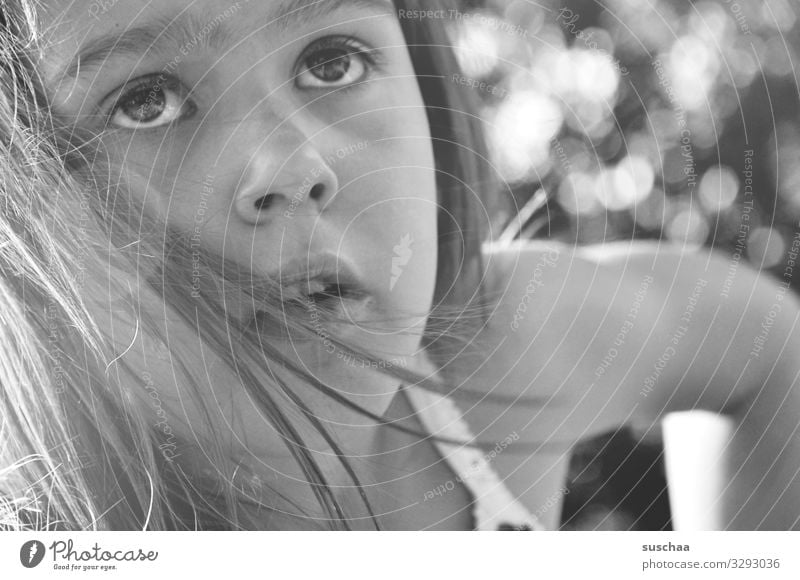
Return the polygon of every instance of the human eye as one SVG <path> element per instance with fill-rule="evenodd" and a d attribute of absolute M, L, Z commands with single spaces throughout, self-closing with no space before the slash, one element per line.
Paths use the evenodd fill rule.
<path fill-rule="evenodd" d="M 346 36 L 331 36 L 318 40 L 308 47 L 299 60 L 298 70 L 295 77 L 297 86 L 301 88 L 336 88 L 354 84 L 365 80 L 368 76 L 371 69 L 380 63 L 380 55 L 378 51 L 369 47 L 352 37 Z"/>
<path fill-rule="evenodd" d="M 108 125 L 126 129 L 146 129 L 160 127 L 193 115 L 198 110 L 193 101 L 188 98 L 188 91 L 176 77 L 161 74 L 141 76 L 126 84 L 107 100 L 114 100 L 107 118 Z"/>

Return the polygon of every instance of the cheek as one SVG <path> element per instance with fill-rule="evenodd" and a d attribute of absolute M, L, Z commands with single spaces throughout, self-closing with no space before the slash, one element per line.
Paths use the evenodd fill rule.
<path fill-rule="evenodd" d="M 210 214 L 215 213 L 210 206 L 216 204 L 218 184 L 216 176 L 208 169 L 212 164 L 208 160 L 211 152 L 205 152 L 202 147 L 187 147 L 175 137 L 171 139 L 153 139 L 142 136 L 126 139 L 112 136 L 103 137 L 102 145 L 111 162 L 112 170 L 111 182 L 124 184 L 129 194 L 143 204 L 146 210 L 182 231 L 192 232 L 195 223 L 204 221 Z"/>
<path fill-rule="evenodd" d="M 341 190 L 341 214 L 339 228 L 342 232 L 341 250 L 351 256 L 370 277 L 373 287 L 381 293 L 386 311 L 412 315 L 404 325 L 417 326 L 421 322 L 418 318 L 429 311 L 435 287 L 438 242 L 436 221 L 438 213 L 435 173 L 429 139 L 410 133 L 404 136 L 385 140 L 375 145 L 368 162 L 369 167 L 353 169 L 353 181 Z"/>
<path fill-rule="evenodd" d="M 439 210 L 436 185 L 436 171 L 428 125 L 424 110 L 422 106 L 407 111 L 395 132 L 399 137 L 393 140 L 393 150 L 388 152 L 384 167 L 393 167 L 387 173 L 396 201 L 385 216 L 391 232 L 390 290 L 401 295 L 405 293 L 427 307 L 433 288 L 437 263 L 438 238 L 437 233 L 437 217 Z"/>
<path fill-rule="evenodd" d="M 213 164 L 219 153 L 200 144 L 186 148 L 156 148 L 158 155 L 152 155 L 146 146 L 139 147 L 123 157 L 115 153 L 120 147 L 109 149 L 110 154 L 119 168 L 112 178 L 125 185 L 130 195 L 143 204 L 146 211 L 167 223 L 174 230 L 193 237 L 193 243 L 198 242 L 205 248 L 221 254 L 230 231 L 236 230 L 236 218 L 232 212 L 232 192 L 235 185 L 234 172 Z M 243 250 L 234 243 L 225 249 L 226 256 L 249 263 L 248 257 L 241 254 Z M 248 241 L 246 251 L 252 251 L 252 240 Z"/>

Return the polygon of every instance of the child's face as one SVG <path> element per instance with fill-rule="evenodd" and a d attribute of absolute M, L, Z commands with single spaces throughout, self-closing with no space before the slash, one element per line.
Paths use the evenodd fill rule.
<path fill-rule="evenodd" d="M 51 0 L 42 16 L 48 48 L 41 63 L 55 113 L 74 119 L 77 126 L 96 133 L 118 170 L 116 175 L 154 211 L 197 243 L 258 272 L 276 274 L 293 262 L 302 266 L 323 256 L 349 264 L 368 300 L 350 300 L 344 310 L 388 320 L 378 329 L 352 328 L 343 336 L 392 358 L 416 350 L 433 294 L 436 265 L 436 203 L 434 162 L 425 109 L 401 30 L 389 1 L 167 0 Z M 381 384 L 374 374 L 343 365 L 320 341 L 308 356 L 327 379 L 339 377 L 349 391 L 372 396 L 357 401 L 378 412 L 384 409 L 395 387 Z M 415 333 L 399 332 L 411 326 Z"/>

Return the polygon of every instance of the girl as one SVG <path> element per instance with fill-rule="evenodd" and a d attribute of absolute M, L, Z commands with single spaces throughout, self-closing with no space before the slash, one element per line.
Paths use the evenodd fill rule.
<path fill-rule="evenodd" d="M 2 382 L 4 527 L 15 529 L 536 529 L 557 526 L 558 501 L 572 442 L 631 420 L 653 421 L 670 410 L 702 408 L 730 414 L 739 422 L 726 469 L 731 481 L 721 498 L 728 528 L 798 527 L 797 360 L 797 303 L 785 288 L 741 268 L 727 285 L 728 261 L 656 245 L 582 251 L 556 245 L 480 246 L 491 236 L 499 198 L 469 98 L 448 45 L 446 26 L 459 9 L 445 2 L 366 0 L 277 1 L 183 0 L 110 2 L 2 0 L 2 10 L 2 268 Z"/>

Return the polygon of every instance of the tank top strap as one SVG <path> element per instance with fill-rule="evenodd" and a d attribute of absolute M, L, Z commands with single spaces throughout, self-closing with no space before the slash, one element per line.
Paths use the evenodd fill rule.
<path fill-rule="evenodd" d="M 407 386 L 406 391 L 410 402 L 427 432 L 431 435 L 465 443 L 455 444 L 434 439 L 433 444 L 457 476 L 457 481 L 464 484 L 473 497 L 473 515 L 475 530 L 545 530 L 542 524 L 517 500 L 506 486 L 481 450 L 469 445 L 475 438 L 461 411 L 451 398 L 416 386 Z"/>

